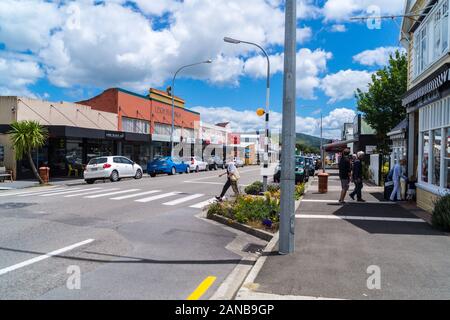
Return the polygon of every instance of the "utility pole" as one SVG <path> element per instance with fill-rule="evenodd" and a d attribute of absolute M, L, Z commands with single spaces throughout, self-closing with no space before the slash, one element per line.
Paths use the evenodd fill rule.
<path fill-rule="evenodd" d="M 286 255 L 294 252 L 295 220 L 295 201 L 294 197 L 295 187 L 295 154 L 296 126 L 295 120 L 296 116 L 296 31 L 297 25 L 296 0 L 286 0 L 285 11 L 285 46 L 284 69 L 283 108 L 282 137 L 283 145 L 282 149 L 281 182 L 281 204 L 280 227 L 279 254 Z"/>

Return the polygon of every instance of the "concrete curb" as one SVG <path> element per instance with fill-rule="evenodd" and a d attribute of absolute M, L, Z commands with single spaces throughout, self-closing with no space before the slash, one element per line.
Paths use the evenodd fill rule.
<path fill-rule="evenodd" d="M 208 218 L 210 219 L 228 226 L 247 233 L 260 239 L 267 241 L 271 241 L 274 236 L 275 235 L 271 233 L 263 230 L 257 229 L 251 227 L 237 222 L 219 215 L 214 214 Z"/>

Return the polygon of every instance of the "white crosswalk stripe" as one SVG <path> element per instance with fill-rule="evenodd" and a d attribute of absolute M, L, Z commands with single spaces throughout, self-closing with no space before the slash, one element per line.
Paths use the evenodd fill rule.
<path fill-rule="evenodd" d="M 151 197 L 138 200 L 134 200 L 137 202 L 144 203 L 146 203 L 161 199 L 175 196 L 180 194 L 180 192 L 170 192 L 172 193 L 168 193 Z"/>
<path fill-rule="evenodd" d="M 104 189 L 98 188 L 94 188 L 94 189 L 90 189 L 90 191 L 83 190 L 85 191 L 80 190 L 80 193 L 73 194 L 64 196 L 65 198 L 69 198 L 82 196 L 94 194 L 104 192 L 109 192 L 119 190 L 118 188 Z M 100 189 L 100 190 L 95 191 L 91 191 L 95 189 Z"/>
<path fill-rule="evenodd" d="M 49 193 L 38 195 L 41 197 L 50 197 L 63 195 L 78 192 L 80 192 L 80 188 L 75 188 L 77 189 L 73 189 L 65 191 Z"/>
<path fill-rule="evenodd" d="M 213 198 L 211 199 L 210 199 L 206 201 L 190 206 L 190 208 L 202 209 L 207 206 L 215 202 L 217 200 Z"/>
<path fill-rule="evenodd" d="M 203 194 L 194 194 L 180 199 L 165 203 L 163 205 L 169 206 L 173 206 L 177 205 L 193 200 L 201 197 L 205 195 Z"/>
<path fill-rule="evenodd" d="M 142 196 L 144 196 L 161 192 L 161 190 L 154 190 L 146 192 L 145 192 L 129 195 L 119 197 L 111 198 L 111 200 L 123 200 L 135 198 Z"/>
<path fill-rule="evenodd" d="M 133 192 L 140 191 L 140 189 L 128 189 L 130 190 L 116 191 L 118 192 L 105 193 L 97 195 L 90 196 L 84 197 L 90 199 L 95 199 L 105 197 L 112 196 L 120 194 L 129 193 Z"/>
<path fill-rule="evenodd" d="M 65 190 L 62 188 L 50 188 L 46 190 L 41 190 L 37 191 L 37 190 L 32 191 L 24 192 L 23 191 L 19 192 L 0 194 L 0 197 L 15 196 L 26 195 L 30 195 L 43 193 Z"/>

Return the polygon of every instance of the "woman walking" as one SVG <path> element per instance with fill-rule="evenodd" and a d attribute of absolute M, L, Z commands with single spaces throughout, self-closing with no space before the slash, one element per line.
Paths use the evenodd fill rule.
<path fill-rule="evenodd" d="M 227 176 L 227 181 L 224 186 L 222 192 L 220 196 L 216 196 L 216 198 L 219 202 L 223 201 L 223 198 L 230 187 L 231 186 L 234 192 L 236 197 L 239 196 L 239 192 L 238 183 L 240 176 L 238 171 L 234 162 L 230 162 L 227 166 L 227 168 L 226 172 L 218 176 L 221 177 L 226 174 Z"/>

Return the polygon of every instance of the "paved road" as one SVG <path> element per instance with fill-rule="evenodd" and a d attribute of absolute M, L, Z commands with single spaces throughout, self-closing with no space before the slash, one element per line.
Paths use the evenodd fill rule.
<path fill-rule="evenodd" d="M 108 183 L 98 182 L 94 185 L 48 187 L 17 191 L 0 191 L 0 299 L 186 299 L 208 277 L 216 277 L 215 281 L 201 298 L 208 299 L 246 254 L 238 252 L 251 244 L 261 246 L 265 243 L 250 236 L 237 233 L 199 217 L 202 210 L 221 190 L 225 178 L 218 178 L 218 172 L 206 172 L 197 174 L 171 176 L 161 176 L 139 180 L 125 180 L 118 183 Z M 241 183 L 245 185 L 259 179 L 259 167 L 247 167 L 241 170 Z M 81 290 L 69 290 L 67 283 L 77 286 L 76 275 L 79 269 L 81 273 Z"/>

